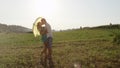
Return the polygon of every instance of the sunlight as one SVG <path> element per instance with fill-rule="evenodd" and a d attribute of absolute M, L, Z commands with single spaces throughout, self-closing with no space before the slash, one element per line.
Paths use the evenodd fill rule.
<path fill-rule="evenodd" d="M 33 5 L 34 13 L 36 13 L 36 15 L 45 16 L 43 17 L 49 16 L 53 14 L 54 14 L 55 10 L 56 12 L 57 5 L 55 0 L 32 0 L 32 2 L 31 2 Z"/>

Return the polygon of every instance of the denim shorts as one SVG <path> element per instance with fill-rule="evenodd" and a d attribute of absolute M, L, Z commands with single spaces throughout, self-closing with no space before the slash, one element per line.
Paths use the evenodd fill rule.
<path fill-rule="evenodd" d="M 48 37 L 46 41 L 47 45 L 48 44 L 47 48 L 51 48 L 52 47 L 52 43 L 53 39 L 52 37 Z"/>
<path fill-rule="evenodd" d="M 41 38 L 42 42 L 46 42 L 47 40 L 47 35 L 45 33 L 44 36 L 43 34 Z"/>

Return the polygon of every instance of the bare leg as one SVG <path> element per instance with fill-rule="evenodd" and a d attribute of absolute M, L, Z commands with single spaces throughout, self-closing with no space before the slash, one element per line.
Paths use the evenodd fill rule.
<path fill-rule="evenodd" d="M 46 68 L 47 64 L 47 48 L 45 43 L 44 42 L 44 47 L 41 53 L 41 63 L 44 67 L 45 68 Z"/>
<path fill-rule="evenodd" d="M 52 48 L 48 48 L 48 54 L 49 66 L 50 68 L 54 68 L 54 65 L 52 57 Z"/>
<path fill-rule="evenodd" d="M 48 48 L 48 57 L 50 58 L 52 55 L 52 48 Z"/>
<path fill-rule="evenodd" d="M 44 47 L 41 53 L 41 56 L 43 56 L 43 54 L 46 54 L 47 50 L 46 46 L 44 44 Z"/>
<path fill-rule="evenodd" d="M 47 45 L 48 44 L 44 43 L 45 48 L 44 46 L 45 50 L 44 51 L 44 67 L 46 68 L 47 66 L 47 57 L 48 59 L 47 54 Z"/>

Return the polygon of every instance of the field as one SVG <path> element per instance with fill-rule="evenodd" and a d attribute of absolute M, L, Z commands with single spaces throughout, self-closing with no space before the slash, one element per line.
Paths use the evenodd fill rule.
<path fill-rule="evenodd" d="M 120 45 L 118 44 L 113 43 L 114 34 L 111 31 L 113 30 L 103 29 L 83 29 L 79 30 L 71 30 L 67 31 L 55 32 L 53 34 L 54 38 L 53 45 L 53 59 L 55 67 L 56 68 L 74 68 L 74 65 L 77 64 L 81 65 L 82 68 L 119 68 L 120 66 Z M 40 59 L 40 53 L 43 47 L 43 45 L 41 41 L 40 42 L 40 37 L 36 38 L 35 39 L 32 33 L 0 33 L 0 68 L 43 68 L 39 65 Z M 114 31 L 118 32 L 117 31 L 116 28 Z"/>

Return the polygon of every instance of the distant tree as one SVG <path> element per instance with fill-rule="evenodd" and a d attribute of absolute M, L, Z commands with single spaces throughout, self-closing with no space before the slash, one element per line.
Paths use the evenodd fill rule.
<path fill-rule="evenodd" d="M 90 29 L 90 27 L 84 27 L 84 29 Z"/>
<path fill-rule="evenodd" d="M 113 42 L 117 44 L 120 44 L 120 33 L 116 34 L 115 35 L 113 39 Z"/>
<path fill-rule="evenodd" d="M 114 36 L 113 41 L 113 43 L 120 44 L 120 33 L 119 29 L 117 30 L 113 30 L 111 31 Z"/>
<path fill-rule="evenodd" d="M 57 31 L 53 29 L 52 31 L 54 32 Z"/>
<path fill-rule="evenodd" d="M 82 26 L 80 26 L 80 29 L 82 29 Z"/>
<path fill-rule="evenodd" d="M 112 26 L 112 23 L 110 21 L 110 26 Z"/>

